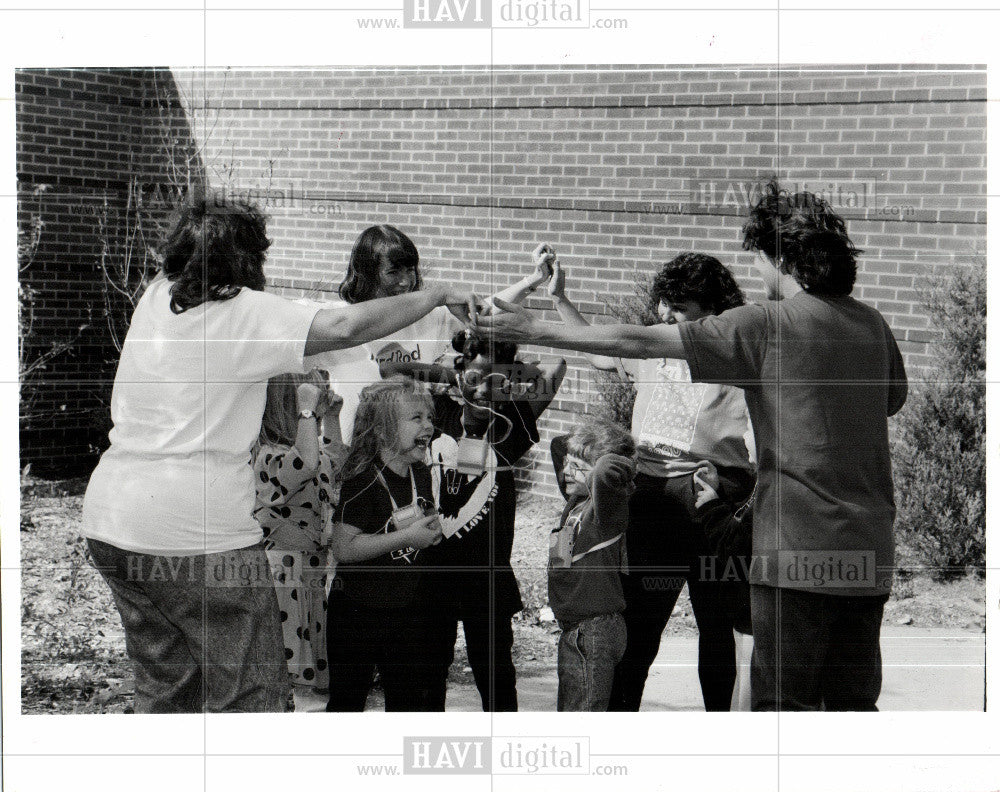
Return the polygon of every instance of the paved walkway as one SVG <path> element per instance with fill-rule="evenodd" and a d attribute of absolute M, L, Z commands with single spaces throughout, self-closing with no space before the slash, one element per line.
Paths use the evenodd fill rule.
<path fill-rule="evenodd" d="M 982 711 L 984 704 L 985 634 L 951 629 L 885 626 L 882 633 L 883 686 L 878 708 L 885 711 Z M 703 709 L 697 675 L 697 637 L 666 636 L 663 642 L 647 683 L 642 711 L 699 711 Z M 550 711 L 555 710 L 557 679 L 554 667 L 550 673 L 518 679 L 519 708 L 524 711 Z M 448 711 L 479 711 L 481 706 L 477 690 L 472 684 L 448 687 Z M 321 711 L 326 700 L 296 695 L 296 710 Z"/>

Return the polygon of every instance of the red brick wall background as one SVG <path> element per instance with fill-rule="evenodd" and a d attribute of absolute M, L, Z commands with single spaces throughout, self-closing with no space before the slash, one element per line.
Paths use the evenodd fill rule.
<path fill-rule="evenodd" d="M 979 68 L 887 65 L 866 68 L 687 68 L 610 67 L 174 72 L 174 78 L 210 181 L 260 199 L 272 217 L 268 276 L 273 288 L 290 295 L 336 291 L 354 238 L 365 226 L 382 221 L 399 226 L 416 241 L 428 280 L 462 280 L 485 292 L 503 288 L 529 271 L 528 252 L 539 239 L 553 243 L 569 271 L 569 295 L 595 321 L 609 321 L 607 304 L 633 292 L 633 281 L 650 276 L 665 260 L 686 249 L 711 252 L 731 267 L 752 299 L 762 295 L 738 240 L 748 188 L 773 172 L 786 182 L 829 194 L 844 210 L 852 237 L 864 251 L 855 295 L 881 309 L 895 332 L 914 379 L 934 371 L 927 345 L 936 335 L 920 305 L 919 290 L 934 273 L 966 262 L 985 245 L 985 70 Z M 579 356 L 571 356 L 567 387 L 542 420 L 543 438 L 567 430 L 587 400 L 593 375 Z M 542 443 L 525 473 L 546 492 L 552 483 Z M 537 296 L 527 304 L 547 310 L 548 300 Z"/>

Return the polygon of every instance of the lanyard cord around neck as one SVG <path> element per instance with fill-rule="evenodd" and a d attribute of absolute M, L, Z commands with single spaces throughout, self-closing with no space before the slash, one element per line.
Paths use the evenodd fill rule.
<path fill-rule="evenodd" d="M 509 418 L 488 405 L 481 405 L 474 403 L 467 398 L 459 386 L 458 395 L 462 401 L 463 405 L 468 405 L 474 408 L 487 411 L 507 424 L 503 437 L 495 441 L 497 443 L 502 443 L 508 438 L 513 430 L 513 423 Z M 495 421 L 495 418 L 491 418 L 488 425 L 486 434 L 484 434 L 484 438 L 488 438 L 488 434 Z M 463 435 L 465 434 L 464 416 L 460 419 Z M 486 379 L 495 376 L 501 376 L 497 374 L 489 374 Z"/>
<path fill-rule="evenodd" d="M 388 495 L 393 511 L 398 510 L 398 506 L 382 473 L 382 469 L 378 469 L 375 474 Z M 417 503 L 418 494 L 412 467 L 411 465 L 408 470 L 411 485 L 412 497 L 411 504 L 414 505 Z"/>

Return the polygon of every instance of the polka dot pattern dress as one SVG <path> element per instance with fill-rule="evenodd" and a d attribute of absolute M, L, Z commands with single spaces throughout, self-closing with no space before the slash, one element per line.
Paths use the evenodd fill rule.
<path fill-rule="evenodd" d="M 295 447 L 261 445 L 254 462 L 257 496 L 254 515 L 262 527 L 265 547 L 271 566 L 281 617 L 285 655 L 293 683 L 314 688 L 319 691 L 326 690 L 329 684 L 326 641 L 326 589 L 332 572 L 327 533 L 339 490 L 338 468 L 331 457 L 340 458 L 344 446 L 325 443 L 321 450 L 319 467 L 311 477 L 305 472 L 305 464 Z"/>

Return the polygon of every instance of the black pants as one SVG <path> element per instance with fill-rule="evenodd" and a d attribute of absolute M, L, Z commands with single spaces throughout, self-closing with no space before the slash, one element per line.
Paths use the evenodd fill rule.
<path fill-rule="evenodd" d="M 510 616 L 491 614 L 489 610 L 477 608 L 460 610 L 457 620 L 451 621 L 451 629 L 444 639 L 452 657 L 457 633 L 457 623 L 461 621 L 466 641 L 468 660 L 481 698 L 483 711 L 517 711 L 516 673 L 512 658 L 513 630 Z"/>
<path fill-rule="evenodd" d="M 380 608 L 362 607 L 341 592 L 331 591 L 327 616 L 327 634 L 330 682 L 330 697 L 326 710 L 332 712 L 363 712 L 377 667 L 384 691 L 386 711 L 445 711 L 447 667 L 436 654 L 441 644 L 433 638 L 443 630 L 433 607 Z"/>
<path fill-rule="evenodd" d="M 882 665 L 879 640 L 884 607 L 889 595 L 847 596 L 752 585 L 751 596 L 754 644 L 751 672 L 752 710 L 757 711 L 795 711 L 824 709 L 828 711 L 875 711 L 882 680 Z"/>
<path fill-rule="evenodd" d="M 661 637 L 683 586 L 687 585 L 699 633 L 698 672 L 706 711 L 729 711 L 736 674 L 735 647 L 733 632 L 737 583 L 715 580 L 702 574 L 702 562 L 714 554 L 694 512 L 694 493 L 691 476 L 659 478 L 641 474 L 636 479 L 637 490 L 631 498 L 627 545 L 629 572 L 623 579 L 626 608 L 624 613 L 628 637 L 625 655 L 616 670 L 609 709 L 613 711 L 638 711 L 648 673 L 659 649 Z M 732 473 L 729 479 L 720 471 L 726 490 L 735 496 L 753 487 L 748 474 Z"/>

